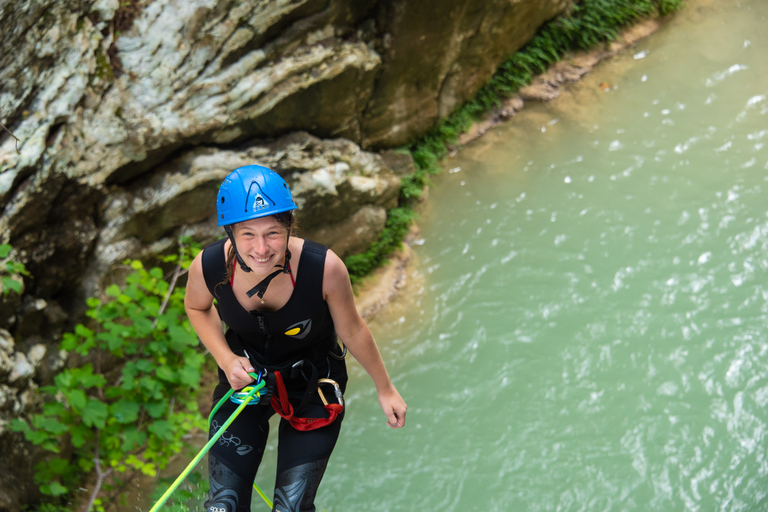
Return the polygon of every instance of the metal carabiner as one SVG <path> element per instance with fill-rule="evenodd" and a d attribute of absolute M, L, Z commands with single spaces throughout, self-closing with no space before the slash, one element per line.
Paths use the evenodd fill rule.
<path fill-rule="evenodd" d="M 318 379 L 318 386 L 317 390 L 320 397 L 324 405 L 327 406 L 328 402 L 323 393 L 321 387 L 322 384 L 328 384 L 333 386 L 335 396 L 339 405 L 344 406 L 344 401 L 342 392 L 338 384 L 335 380 L 327 378 Z"/>

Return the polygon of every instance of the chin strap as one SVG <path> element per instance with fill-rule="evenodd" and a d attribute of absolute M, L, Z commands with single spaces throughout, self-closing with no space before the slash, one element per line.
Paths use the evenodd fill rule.
<path fill-rule="evenodd" d="M 230 226 L 231 225 L 227 225 L 223 227 L 227 234 L 231 244 L 234 250 L 236 259 L 241 268 L 245 272 L 250 272 L 252 271 L 246 264 L 239 254 L 236 246 L 235 239 L 234 235 Z"/>
<path fill-rule="evenodd" d="M 250 298 L 254 295 L 257 295 L 263 301 L 263 297 L 270 282 L 281 273 L 290 274 L 291 270 L 289 264 L 291 254 L 289 250 L 286 250 L 285 257 L 285 261 L 284 265 L 274 265 L 277 269 L 267 276 L 260 282 L 245 294 Z"/>

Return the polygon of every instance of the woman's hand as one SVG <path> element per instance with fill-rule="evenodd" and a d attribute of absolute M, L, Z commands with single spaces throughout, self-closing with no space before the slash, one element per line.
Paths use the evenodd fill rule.
<path fill-rule="evenodd" d="M 225 371 L 228 381 L 233 389 L 237 390 L 241 389 L 254 381 L 254 379 L 247 373 L 255 371 L 248 358 L 235 356 L 226 366 L 221 368 Z"/>
<path fill-rule="evenodd" d="M 392 386 L 387 391 L 378 393 L 378 399 L 381 407 L 388 419 L 387 424 L 392 428 L 400 428 L 404 426 L 406 417 L 407 406 L 397 390 Z"/>

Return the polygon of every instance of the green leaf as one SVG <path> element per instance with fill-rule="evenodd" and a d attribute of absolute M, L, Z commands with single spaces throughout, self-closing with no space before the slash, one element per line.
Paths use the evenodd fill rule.
<path fill-rule="evenodd" d="M 153 321 L 148 318 L 144 316 L 133 316 L 132 318 L 134 327 L 136 331 L 136 335 L 141 338 L 148 336 L 153 330 Z"/>
<path fill-rule="evenodd" d="M 129 428 L 131 429 L 124 430 L 121 434 L 123 441 L 122 449 L 126 452 L 130 452 L 138 447 L 143 446 L 146 441 L 147 436 L 146 433 L 135 428 Z"/>
<path fill-rule="evenodd" d="M 193 389 L 199 384 L 201 375 L 197 368 L 192 366 L 185 366 L 179 370 L 179 380 L 181 383 L 189 388 Z"/>
<path fill-rule="evenodd" d="M 175 372 L 166 366 L 161 366 L 157 368 L 156 375 L 158 378 L 167 382 L 176 382 L 176 376 Z"/>
<path fill-rule="evenodd" d="M 73 426 L 70 432 L 70 436 L 72 444 L 75 448 L 79 448 L 83 447 L 88 440 L 92 438 L 92 431 L 82 423 Z"/>
<path fill-rule="evenodd" d="M 71 388 L 74 381 L 71 371 L 66 370 L 54 376 L 55 389 L 66 389 Z"/>
<path fill-rule="evenodd" d="M 136 380 L 135 378 L 138 373 L 136 367 L 131 363 L 127 363 L 122 372 L 123 378 L 121 383 L 121 387 L 123 390 L 130 391 L 134 389 L 136 385 Z"/>
<path fill-rule="evenodd" d="M 85 472 L 89 472 L 93 470 L 95 466 L 95 462 L 91 459 L 85 458 L 80 458 L 78 461 L 78 466 Z"/>
<path fill-rule="evenodd" d="M 108 350 L 113 353 L 123 345 L 123 338 L 114 332 L 106 331 L 108 332 L 102 332 L 97 335 L 97 338 L 102 341 L 106 342 Z"/>
<path fill-rule="evenodd" d="M 96 399 L 90 398 L 87 403 L 83 411 L 83 421 L 85 425 L 100 428 L 104 428 L 108 414 L 108 409 L 106 404 Z"/>
<path fill-rule="evenodd" d="M 64 414 L 67 409 L 62 403 L 56 401 L 54 402 L 48 402 L 43 405 L 43 413 L 48 416 L 60 416 Z M 51 390 L 45 390 L 41 387 L 41 392 L 54 394 L 58 391 L 55 387 Z"/>
<path fill-rule="evenodd" d="M 156 398 L 162 398 L 160 391 L 160 384 L 155 378 L 147 376 L 143 376 L 139 381 L 141 388 L 149 397 Z"/>
<path fill-rule="evenodd" d="M 168 330 L 170 338 L 170 348 L 176 352 L 183 352 L 185 348 L 196 343 L 197 337 L 191 335 L 182 328 L 177 325 L 169 325 Z"/>
<path fill-rule="evenodd" d="M 13 291 L 18 294 L 21 294 L 23 287 L 22 283 L 16 280 L 9 277 L 2 277 L 2 284 L 4 289 L 4 293 L 7 293 L 9 291 Z"/>
<path fill-rule="evenodd" d="M 174 431 L 173 425 L 169 422 L 165 420 L 159 420 L 154 422 L 149 426 L 148 431 L 156 436 L 161 439 L 166 441 L 170 441 L 174 439 Z"/>
<path fill-rule="evenodd" d="M 10 429 L 15 432 L 25 432 L 29 431 L 30 427 L 27 422 L 23 420 L 18 418 L 14 418 L 10 424 Z"/>
<path fill-rule="evenodd" d="M 75 389 L 71 390 L 63 391 L 63 392 L 67 401 L 74 410 L 78 411 L 82 411 L 85 409 L 87 402 L 87 398 L 85 392 L 81 389 Z"/>
<path fill-rule="evenodd" d="M 137 361 L 135 366 L 137 370 L 145 373 L 149 373 L 153 371 L 154 367 L 154 363 L 149 360 L 144 359 Z"/>
<path fill-rule="evenodd" d="M 69 430 L 69 426 L 63 423 L 54 417 L 43 417 L 45 418 L 40 427 L 50 434 L 54 436 L 59 436 Z"/>
<path fill-rule="evenodd" d="M 120 296 L 122 292 L 121 291 L 119 286 L 115 284 L 111 284 L 105 291 L 105 293 L 109 296 L 116 298 Z"/>
<path fill-rule="evenodd" d="M 121 399 L 111 405 L 110 410 L 111 414 L 116 418 L 118 422 L 125 424 L 134 422 L 138 419 L 138 415 L 140 411 L 140 405 L 136 402 L 126 399 Z"/>
<path fill-rule="evenodd" d="M 100 374 L 94 374 L 92 365 L 89 363 L 80 368 L 74 368 L 70 370 L 72 377 L 79 387 L 84 389 L 88 389 L 93 387 L 100 388 L 106 384 L 106 380 L 104 376 Z M 66 387 L 74 387 L 72 384 Z"/>
<path fill-rule="evenodd" d="M 145 408 L 152 418 L 160 418 L 166 413 L 167 409 L 167 403 L 164 401 L 158 401 L 156 402 L 151 402 L 144 404 L 144 408 Z"/>
<path fill-rule="evenodd" d="M 77 336 L 71 333 L 64 333 L 63 336 L 62 341 L 60 346 L 62 350 L 69 351 L 73 351 L 77 347 L 79 340 Z"/>
<path fill-rule="evenodd" d="M 84 338 L 89 338 L 93 337 L 94 333 L 94 331 L 90 329 L 89 329 L 81 324 L 78 324 L 75 328 L 75 334 Z"/>
<path fill-rule="evenodd" d="M 8 257 L 12 249 L 12 246 L 8 244 L 0 244 L 0 259 L 3 259 Z"/>
<path fill-rule="evenodd" d="M 50 435 L 43 431 L 30 430 L 26 430 L 24 433 L 26 439 L 35 445 L 40 446 L 45 449 L 53 452 L 58 453 L 59 449 L 56 444 L 54 444 L 52 439 Z"/>
<path fill-rule="evenodd" d="M 44 494 L 54 496 L 60 496 L 66 494 L 69 490 L 58 482 L 53 481 L 48 484 L 45 484 L 40 487 L 41 492 Z"/>
<path fill-rule="evenodd" d="M 66 473 L 69 467 L 70 463 L 69 461 L 62 458 L 55 457 L 48 460 L 48 470 L 56 474 L 62 475 Z"/>

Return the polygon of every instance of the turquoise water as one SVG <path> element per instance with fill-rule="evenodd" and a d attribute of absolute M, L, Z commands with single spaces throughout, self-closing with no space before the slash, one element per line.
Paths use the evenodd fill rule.
<path fill-rule="evenodd" d="M 763 193 L 768 187 L 768 29 L 768 1 L 691 1 L 686 9 L 653 37 L 603 65 L 551 104 L 533 105 L 444 163 L 446 172 L 435 179 L 419 221 L 420 232 L 406 290 L 371 325 L 395 381 L 410 406 L 406 429 L 388 430 L 368 378 L 354 363 L 344 430 L 317 499 L 321 511 L 646 511 L 768 510 L 768 411 L 768 284 L 768 218 Z M 266 466 L 258 478 L 267 484 L 274 469 Z"/>

